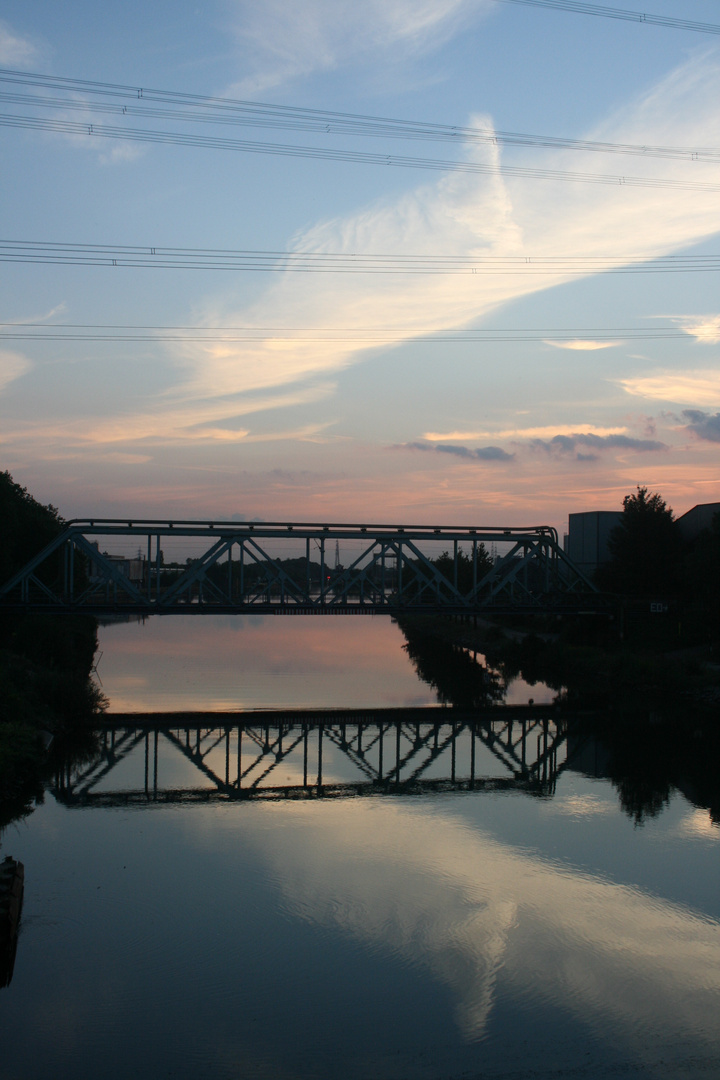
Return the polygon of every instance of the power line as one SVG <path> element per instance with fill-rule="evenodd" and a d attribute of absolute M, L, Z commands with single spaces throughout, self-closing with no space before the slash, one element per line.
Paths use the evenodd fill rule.
<path fill-rule="evenodd" d="M 0 126 L 57 132 L 61 134 L 186 146 L 201 148 L 350 163 L 492 175 L 500 174 L 527 179 L 587 183 L 648 189 L 670 188 L 675 190 L 720 192 L 720 185 L 668 179 L 575 172 L 560 170 L 540 169 L 454 160 L 447 160 L 275 143 L 266 143 L 181 133 L 145 130 L 7 114 L 0 114 Z"/>
<path fill-rule="evenodd" d="M 499 0 L 499 2 L 525 5 L 592 15 L 621 20 L 644 23 L 675 29 L 720 35 L 720 25 L 644 13 L 630 10 L 611 8 L 599 5 L 581 2 L 577 0 Z"/>
<path fill-rule="evenodd" d="M 214 327 L 181 325 L 80 324 L 49 324 L 34 322 L 0 322 L 0 340 L 73 341 L 163 341 L 240 343 L 271 339 L 304 342 L 324 342 L 399 343 L 409 338 L 427 338 L 434 342 L 535 342 L 548 340 L 565 343 L 582 340 L 618 344 L 618 338 L 630 341 L 681 339 L 687 337 L 687 331 L 672 327 L 654 327 L 640 330 L 636 327 L 512 328 L 476 328 L 453 330 L 416 327 L 408 328 L 366 327 L 275 327 L 241 326 Z"/>
<path fill-rule="evenodd" d="M 715 163 L 720 159 L 720 149 L 711 147 L 670 146 L 603 142 L 391 118 L 189 94 L 183 92 L 149 89 L 0 69 L 0 81 L 84 95 L 82 99 L 1 92 L 0 99 L 15 104 L 117 115 L 305 131 L 336 135 L 358 135 L 366 137 L 509 145 L 687 160 Z M 88 95 L 100 97 L 101 101 L 88 100 Z M 117 103 L 109 102 L 109 97 L 118 99 Z M 162 104 L 159 109 L 150 103 Z"/>
<path fill-rule="evenodd" d="M 638 255 L 574 256 L 524 256 L 391 254 L 285 251 L 235 250 L 0 240 L 0 262 L 126 268 L 217 270 L 241 272 L 267 272 L 437 275 L 582 275 L 604 273 L 644 273 L 717 272 L 720 268 L 720 256 L 672 255 L 650 258 Z"/>

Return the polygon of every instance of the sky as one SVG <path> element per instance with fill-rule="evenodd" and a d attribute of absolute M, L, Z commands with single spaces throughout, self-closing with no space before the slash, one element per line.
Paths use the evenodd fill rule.
<path fill-rule="evenodd" d="M 638 484 L 660 492 L 678 516 L 698 503 L 720 501 L 720 35 L 501 0 L 290 0 L 99 4 L 5 1 L 0 18 L 1 237 L 0 282 L 0 468 L 64 515 L 458 525 L 552 525 L 565 532 L 569 512 L 619 508 Z M 718 0 L 651 0 L 656 16 L 720 25 Z"/>

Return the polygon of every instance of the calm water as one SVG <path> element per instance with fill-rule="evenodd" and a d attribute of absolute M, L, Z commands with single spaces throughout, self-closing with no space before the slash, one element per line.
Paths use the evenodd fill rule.
<path fill-rule="evenodd" d="M 95 757 L 66 770 L 33 814 L 4 832 L 1 848 L 26 864 L 25 905 L 13 981 L 0 995 L 0 1078 L 366 1078 L 488 1078 L 715 1077 L 720 1075 L 720 829 L 711 820 L 698 777 L 687 773 L 654 802 L 642 784 L 659 769 L 651 733 L 630 765 L 585 729 L 556 720 L 550 708 L 511 709 L 484 723 L 457 709 L 436 710 L 434 692 L 418 678 L 392 622 L 367 618 L 201 619 L 117 625 L 103 629 L 98 670 L 112 707 Z M 514 683 L 507 696 L 512 703 L 552 701 L 549 689 Z M 203 716 L 131 717 L 152 712 L 201 711 Z M 304 709 L 279 720 L 261 709 Z M 377 709 L 404 708 L 400 721 Z"/>

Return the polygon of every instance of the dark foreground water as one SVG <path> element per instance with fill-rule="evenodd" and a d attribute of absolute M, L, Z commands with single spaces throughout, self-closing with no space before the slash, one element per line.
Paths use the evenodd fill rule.
<path fill-rule="evenodd" d="M 378 619 L 273 619 L 258 623 L 194 620 L 111 627 L 103 631 L 99 669 L 112 709 L 93 755 L 58 774 L 41 807 L 5 831 L 1 848 L 26 864 L 25 904 L 12 983 L 0 991 L 0 1078 L 389 1078 L 713 1078 L 720 1075 L 720 831 L 693 771 L 664 788 L 650 724 L 628 763 L 590 727 L 540 704 L 554 696 L 543 687 L 511 686 L 511 706 L 488 717 L 432 706 L 436 696 L 414 673 L 396 626 Z M 202 715 L 128 716 L 149 711 L 202 710 Z M 692 764 L 692 752 L 678 743 L 672 752 Z"/>

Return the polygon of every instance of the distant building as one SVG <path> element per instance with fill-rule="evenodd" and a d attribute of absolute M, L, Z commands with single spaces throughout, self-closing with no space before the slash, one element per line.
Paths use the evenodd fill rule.
<path fill-rule="evenodd" d="M 720 512 L 720 502 L 704 504 L 698 504 L 677 519 L 677 524 L 684 542 L 689 543 L 695 540 L 701 532 L 711 528 L 713 516 Z"/>
<path fill-rule="evenodd" d="M 134 583 L 142 583 L 145 577 L 145 561 L 140 554 L 134 558 L 127 558 L 123 556 L 111 555 L 106 552 L 100 553 L 98 543 L 94 542 L 91 546 L 108 562 L 114 565 L 125 578 Z M 96 562 L 91 559 L 88 564 L 88 575 L 91 582 L 105 580 L 104 573 Z"/>
<path fill-rule="evenodd" d="M 569 514 L 569 531 L 564 537 L 564 551 L 584 574 L 591 574 L 600 566 L 610 561 L 610 554 L 608 544 L 609 537 L 622 518 L 622 511 L 590 511 Z M 682 540 L 686 543 L 692 543 L 705 529 L 710 529 L 714 515 L 720 512 L 720 502 L 697 505 L 676 520 Z"/>
<path fill-rule="evenodd" d="M 586 575 L 592 574 L 597 568 L 610 560 L 608 541 L 610 535 L 622 517 L 622 511 L 590 511 L 569 514 L 569 530 L 564 539 L 564 550 L 571 560 Z"/>

